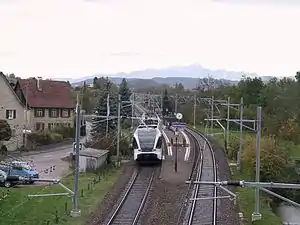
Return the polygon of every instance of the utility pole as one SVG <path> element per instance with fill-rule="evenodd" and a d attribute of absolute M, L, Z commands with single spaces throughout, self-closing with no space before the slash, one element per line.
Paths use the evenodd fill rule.
<path fill-rule="evenodd" d="M 226 131 L 227 129 L 226 136 L 226 143 L 225 147 L 226 149 L 226 153 L 228 153 L 229 143 L 229 138 L 230 130 L 229 132 L 230 126 L 230 97 L 228 97 L 227 104 L 227 126 Z"/>
<path fill-rule="evenodd" d="M 110 107 L 109 100 L 110 102 L 109 90 L 110 86 L 109 83 L 108 78 L 107 76 L 106 90 L 107 96 L 107 113 L 106 128 L 106 138 L 108 137 L 109 121 Z"/>
<path fill-rule="evenodd" d="M 133 131 L 134 118 L 133 120 L 134 115 L 134 111 L 135 101 L 135 93 L 132 93 L 132 115 L 131 128 Z"/>
<path fill-rule="evenodd" d="M 175 112 L 177 115 L 178 105 L 178 94 L 176 94 L 175 101 Z"/>
<path fill-rule="evenodd" d="M 163 94 L 161 94 L 161 113 L 163 118 L 163 106 L 164 108 L 163 101 Z"/>
<path fill-rule="evenodd" d="M 178 131 L 176 127 L 175 134 L 175 159 L 174 168 L 175 172 L 177 172 L 178 160 Z"/>
<path fill-rule="evenodd" d="M 259 183 L 260 181 L 260 147 L 261 131 L 262 107 L 258 107 L 257 110 L 257 131 L 256 150 L 256 182 Z M 260 220 L 262 216 L 260 212 L 260 190 L 257 186 L 255 189 L 255 209 L 253 214 L 252 215 L 252 221 Z"/>
<path fill-rule="evenodd" d="M 193 121 L 194 125 L 193 126 L 195 130 L 196 126 L 196 104 L 197 100 L 196 97 L 196 93 L 194 96 L 194 107 L 193 111 L 194 109 L 193 114 Z"/>
<path fill-rule="evenodd" d="M 75 163 L 75 177 L 74 190 L 73 201 L 74 207 L 71 212 L 71 216 L 73 217 L 77 217 L 80 216 L 81 212 L 78 206 L 78 198 L 79 180 L 79 163 L 80 145 L 80 111 L 79 96 L 77 93 L 76 115 L 76 135 L 75 139 L 76 143 L 75 150 L 76 148 Z"/>
<path fill-rule="evenodd" d="M 117 126 L 117 162 L 116 166 L 119 167 L 120 165 L 120 142 L 119 144 L 120 140 L 120 121 L 121 123 L 120 119 L 121 115 L 120 116 L 121 112 L 121 96 L 119 93 L 118 98 L 118 111 Z"/>
<path fill-rule="evenodd" d="M 241 171 L 242 169 L 241 160 L 242 156 L 243 144 L 243 114 L 244 108 L 243 97 L 241 97 L 240 104 L 240 142 L 238 156 L 237 164 L 238 166 L 238 170 Z"/>
<path fill-rule="evenodd" d="M 25 104 L 25 118 L 24 133 L 24 145 L 25 149 L 27 149 L 28 137 L 27 133 L 28 131 L 28 114 L 27 116 L 28 112 L 28 87 L 29 83 L 27 83 L 26 88 Z"/>
<path fill-rule="evenodd" d="M 213 129 L 214 121 L 213 122 L 214 116 L 214 96 L 212 96 L 211 99 L 211 133 L 213 133 Z"/>
<path fill-rule="evenodd" d="M 148 109 L 150 112 L 151 102 L 151 94 L 149 92 L 148 97 Z"/>

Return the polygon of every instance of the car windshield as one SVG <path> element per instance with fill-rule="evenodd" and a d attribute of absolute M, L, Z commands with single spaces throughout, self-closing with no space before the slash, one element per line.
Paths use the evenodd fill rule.
<path fill-rule="evenodd" d="M 18 167 L 23 168 L 27 170 L 31 170 L 32 169 L 30 165 L 28 163 L 24 162 L 17 162 L 19 163 L 15 163 L 15 167 Z"/>

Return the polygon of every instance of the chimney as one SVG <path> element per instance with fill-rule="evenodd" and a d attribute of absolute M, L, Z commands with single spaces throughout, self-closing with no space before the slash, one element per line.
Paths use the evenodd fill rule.
<path fill-rule="evenodd" d="M 40 91 L 42 91 L 40 80 L 41 82 L 42 78 L 43 77 L 37 77 L 37 89 Z"/>

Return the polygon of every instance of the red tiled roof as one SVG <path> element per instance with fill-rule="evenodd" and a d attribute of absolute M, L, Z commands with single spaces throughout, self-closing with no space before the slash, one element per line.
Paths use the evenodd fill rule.
<path fill-rule="evenodd" d="M 62 81 L 46 80 L 40 80 L 40 86 L 41 90 L 38 90 L 37 85 L 37 79 L 33 78 L 28 79 L 18 79 L 22 92 L 26 98 L 26 90 L 28 90 L 27 99 L 29 107 L 54 108 L 75 108 L 75 101 L 71 97 L 71 91 L 69 86 L 66 82 Z"/>

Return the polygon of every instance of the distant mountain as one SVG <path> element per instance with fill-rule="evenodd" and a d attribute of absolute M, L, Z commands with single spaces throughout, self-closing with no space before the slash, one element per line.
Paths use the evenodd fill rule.
<path fill-rule="evenodd" d="M 223 70 L 212 70 L 206 69 L 196 63 L 195 65 L 176 67 L 171 67 L 163 69 L 149 69 L 131 72 L 129 73 L 103 74 L 99 74 L 87 77 L 81 77 L 83 78 L 68 80 L 74 86 L 82 86 L 84 81 L 88 84 L 93 84 L 93 77 L 107 77 L 115 83 L 120 85 L 121 79 L 125 77 L 131 87 L 147 88 L 152 87 L 156 87 L 162 85 L 169 85 L 171 86 L 177 83 L 182 83 L 185 88 L 190 89 L 196 88 L 197 85 L 202 82 L 201 80 L 209 77 L 213 80 L 220 80 L 217 82 L 213 82 L 217 85 L 224 84 L 228 85 L 237 83 L 241 79 L 244 74 L 251 77 L 255 77 L 259 75 L 252 73 L 248 73 L 231 71 Z"/>

